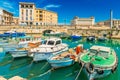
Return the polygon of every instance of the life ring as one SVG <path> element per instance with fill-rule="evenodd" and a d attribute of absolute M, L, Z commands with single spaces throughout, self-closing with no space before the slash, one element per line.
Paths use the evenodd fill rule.
<path fill-rule="evenodd" d="M 86 65 L 86 69 L 89 74 L 92 74 L 94 71 L 94 65 L 91 63 L 87 63 Z"/>
<path fill-rule="evenodd" d="M 103 74 L 105 72 L 102 70 L 98 69 L 96 70 L 98 74 Z"/>

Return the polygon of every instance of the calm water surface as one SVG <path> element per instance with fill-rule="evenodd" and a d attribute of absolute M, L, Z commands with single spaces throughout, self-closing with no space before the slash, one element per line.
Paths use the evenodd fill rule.
<path fill-rule="evenodd" d="M 46 61 L 42 61 L 35 63 L 33 63 L 31 58 L 24 58 L 14 59 L 14 61 L 10 54 L 7 54 L 3 52 L 1 52 L 0 55 L 0 76 L 4 76 L 6 78 L 10 78 L 14 76 L 18 75 L 22 77 L 27 78 L 29 80 L 75 80 L 76 77 L 79 71 L 80 67 L 78 63 L 76 63 L 73 65 L 68 67 L 62 68 L 55 70 L 51 70 L 51 68 L 50 64 Z M 93 42 L 95 43 L 86 42 L 83 38 L 83 40 L 76 41 L 68 40 L 64 40 L 62 41 L 68 44 L 70 48 L 73 47 L 74 47 L 79 44 L 84 44 L 84 48 L 87 49 L 91 47 L 92 45 L 96 45 L 109 46 L 115 49 L 116 52 L 119 59 L 120 59 L 120 40 L 115 40 L 104 42 Z M 120 80 L 120 65 L 118 65 L 118 67 L 114 74 L 110 74 L 109 76 L 99 79 L 96 80 Z M 86 78 L 86 74 L 82 71 L 78 79 L 79 80 L 89 80 Z"/>

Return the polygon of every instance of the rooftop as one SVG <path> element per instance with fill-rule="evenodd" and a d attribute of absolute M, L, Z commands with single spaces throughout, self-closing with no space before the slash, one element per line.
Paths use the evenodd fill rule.
<path fill-rule="evenodd" d="M 32 2 L 19 2 L 19 4 L 35 4 Z"/>
<path fill-rule="evenodd" d="M 2 10 L 12 15 L 13 17 L 13 13 L 10 12 L 4 9 L 0 8 L 0 10 Z"/>
<path fill-rule="evenodd" d="M 56 13 L 57 15 L 57 13 L 53 11 L 47 10 L 41 8 L 37 8 L 35 9 L 47 11 L 49 12 Z"/>

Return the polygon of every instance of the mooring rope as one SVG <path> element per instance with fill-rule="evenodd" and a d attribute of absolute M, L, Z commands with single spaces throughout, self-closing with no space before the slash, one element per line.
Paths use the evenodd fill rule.
<path fill-rule="evenodd" d="M 7 76 L 5 77 L 11 76 L 16 74 L 23 73 L 26 68 L 30 67 L 33 63 L 33 61 L 31 61 L 31 62 L 28 66 L 24 67 L 21 71 L 11 74 L 5 75 L 0 75 L 3 76 Z"/>
<path fill-rule="evenodd" d="M 1 59 L 5 58 L 3 59 L 10 58 L 11 57 L 12 59 L 12 56 L 4 57 L 6 56 L 2 57 L 0 57 L 0 59 Z"/>
<path fill-rule="evenodd" d="M 36 76 L 34 76 L 34 79 L 35 77 L 40 77 L 44 75 L 51 71 L 52 69 L 50 69 L 47 72 L 44 72 L 44 73 L 39 75 L 38 76 L 36 75 Z M 42 69 L 47 66 L 48 62 L 45 63 L 45 65 L 44 64 L 42 68 L 40 68 L 40 72 Z M 32 76 L 33 77 L 33 76 Z M 30 78 L 30 77 L 29 78 Z"/>
<path fill-rule="evenodd" d="M 45 72 L 42 74 L 41 74 L 38 76 L 36 77 L 40 77 L 52 71 L 52 69 L 49 69 L 49 70 Z"/>
<path fill-rule="evenodd" d="M 83 64 L 79 71 L 78 75 L 76 76 L 75 80 L 77 80 L 84 66 L 84 64 Z"/>

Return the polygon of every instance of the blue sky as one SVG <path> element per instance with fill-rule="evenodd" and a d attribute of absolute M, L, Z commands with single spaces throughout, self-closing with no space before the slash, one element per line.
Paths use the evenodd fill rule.
<path fill-rule="evenodd" d="M 71 19 L 75 16 L 79 16 L 80 17 L 85 18 L 89 17 L 94 16 L 96 21 L 97 22 L 109 19 L 110 8 L 111 9 L 113 10 L 113 15 L 114 13 L 113 17 L 117 19 L 120 19 L 120 0 L 0 0 L 0 8 L 2 8 L 11 12 L 15 15 L 13 16 L 19 16 L 19 2 L 34 2 L 36 5 L 36 7 L 54 11 L 58 13 L 58 22 L 61 23 L 65 23 L 65 19 L 67 23 L 70 23 Z"/>

